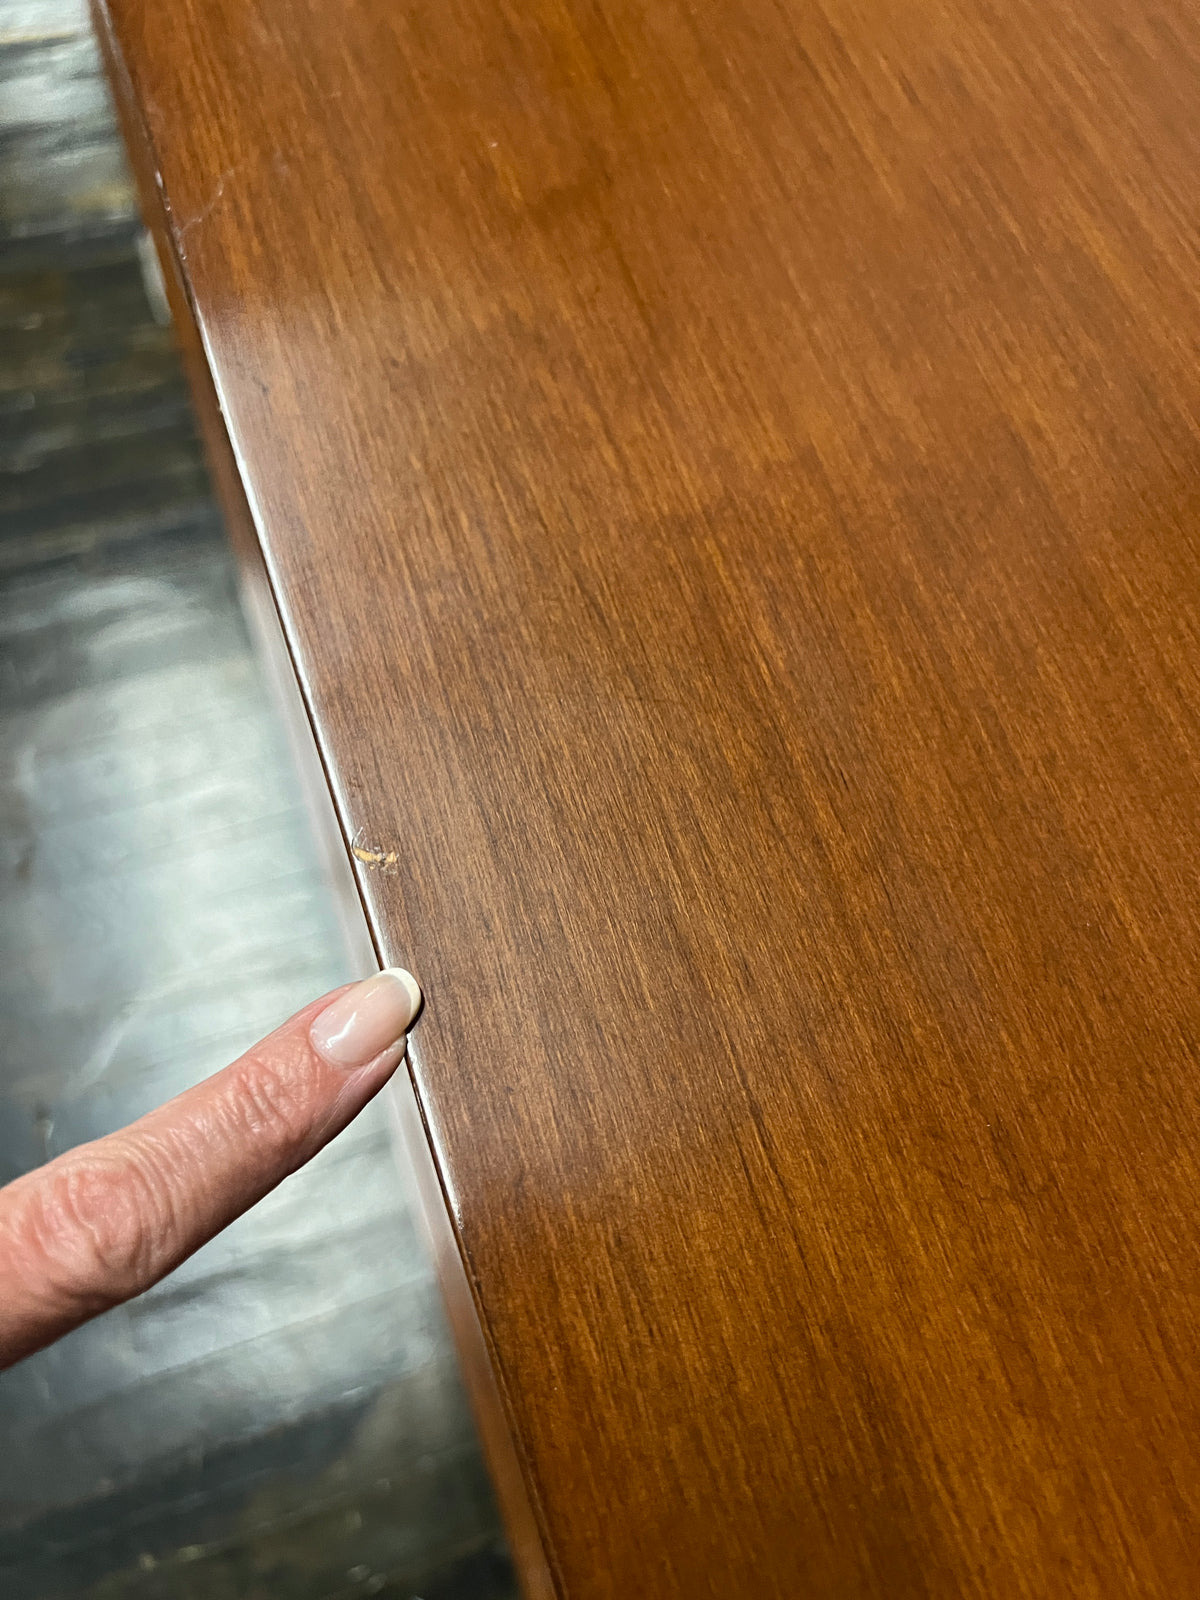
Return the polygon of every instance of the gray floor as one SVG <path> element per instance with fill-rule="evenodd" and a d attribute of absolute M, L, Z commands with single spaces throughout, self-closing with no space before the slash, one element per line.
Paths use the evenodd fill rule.
<path fill-rule="evenodd" d="M 137 269 L 138 222 L 91 36 L 75 0 L 0 0 L 0 1065 L 0 1182 L 131 1118 L 221 1065 L 299 1005 L 350 974 L 350 964 L 279 728 L 247 639 L 169 333 L 153 323 Z M 500 1600 L 514 1591 L 422 1237 L 379 1110 L 373 1109 L 315 1162 L 158 1288 L 0 1377 L 0 1592 L 9 1600 L 387 1595 L 425 1600 Z"/>

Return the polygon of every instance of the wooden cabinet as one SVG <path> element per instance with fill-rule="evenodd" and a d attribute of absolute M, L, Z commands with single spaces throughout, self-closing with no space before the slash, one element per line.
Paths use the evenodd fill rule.
<path fill-rule="evenodd" d="M 380 954 L 417 972 L 429 1001 L 412 1046 L 412 1073 L 449 1220 L 495 1466 L 531 1591 L 576 1600 L 1181 1596 L 1194 1591 L 1200 1503 L 1197 839 L 1200 835 L 1200 18 L 1184 1 L 538 0 L 178 0 L 107 0 L 114 78 L 227 433 L 227 494 L 247 506 Z"/>

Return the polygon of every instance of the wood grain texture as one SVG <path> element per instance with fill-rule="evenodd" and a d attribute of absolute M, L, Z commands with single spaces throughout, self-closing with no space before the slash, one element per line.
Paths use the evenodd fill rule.
<path fill-rule="evenodd" d="M 430 1002 L 413 1042 L 413 1074 L 548 1555 L 563 1598 L 1179 1596 L 1193 1591 L 1200 1518 L 1197 833 L 1200 820 L 1200 18 L 1188 0 L 739 0 L 396 0 L 107 0 L 248 499 L 381 952 L 418 972 Z"/>
<path fill-rule="evenodd" d="M 237 559 L 241 600 L 276 707 L 284 724 L 315 840 L 322 853 L 325 884 L 333 892 L 345 943 L 362 974 L 379 958 L 378 940 L 367 919 L 340 824 L 333 806 L 328 780 L 279 617 L 247 498 L 225 424 L 167 212 L 162 205 L 151 140 L 105 16 L 97 7 L 98 32 L 143 207 L 163 272 L 163 281 L 229 540 Z M 423 1121 L 414 1083 L 399 1073 L 384 1089 L 393 1134 L 407 1164 L 427 1232 L 455 1342 L 460 1370 L 468 1391 L 526 1600 L 553 1600 L 554 1586 L 511 1430 L 508 1424 Z"/>

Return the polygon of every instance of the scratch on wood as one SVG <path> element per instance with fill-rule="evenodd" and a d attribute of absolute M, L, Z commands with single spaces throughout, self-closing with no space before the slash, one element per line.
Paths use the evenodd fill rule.
<path fill-rule="evenodd" d="M 399 859 L 397 850 L 383 851 L 382 849 L 352 845 L 351 852 L 356 859 L 370 869 L 387 871 L 395 868 Z"/>
<path fill-rule="evenodd" d="M 245 163 L 238 163 L 221 172 L 211 198 L 196 214 L 178 225 L 177 240 L 181 247 L 188 234 L 208 218 L 225 194 L 227 184 Z"/>

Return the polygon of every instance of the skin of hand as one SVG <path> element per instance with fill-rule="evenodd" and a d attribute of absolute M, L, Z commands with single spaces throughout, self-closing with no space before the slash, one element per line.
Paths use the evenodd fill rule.
<path fill-rule="evenodd" d="M 353 1119 L 391 1076 L 404 1056 L 407 1032 L 421 1008 L 421 990 L 408 972 L 391 968 L 311 1003 L 231 1065 L 120 1131 L 74 1149 L 0 1189 L 0 1369 L 11 1365 L 89 1319 L 149 1288 L 311 1158 Z"/>

